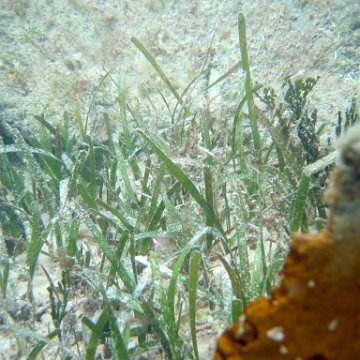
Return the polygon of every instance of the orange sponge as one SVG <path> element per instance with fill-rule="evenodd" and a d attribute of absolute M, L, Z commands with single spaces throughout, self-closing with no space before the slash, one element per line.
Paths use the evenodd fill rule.
<path fill-rule="evenodd" d="M 261 360 L 265 359 L 342 360 L 353 360 L 360 359 L 360 125 L 351 130 L 352 134 L 343 140 L 338 163 L 331 177 L 331 183 L 325 195 L 325 199 L 329 205 L 330 215 L 327 229 L 314 234 L 297 234 L 293 235 L 289 253 L 282 271 L 283 278 L 279 287 L 273 289 L 270 298 L 259 298 L 249 305 L 237 323 L 219 338 L 215 359 L 238 360 L 252 359 Z"/>

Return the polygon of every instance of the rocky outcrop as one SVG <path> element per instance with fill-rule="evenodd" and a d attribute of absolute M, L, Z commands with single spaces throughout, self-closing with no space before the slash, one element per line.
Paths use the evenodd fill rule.
<path fill-rule="evenodd" d="M 273 289 L 270 298 L 259 298 L 249 305 L 236 324 L 219 338 L 215 359 L 239 360 L 252 359 L 297 359 L 310 360 L 333 359 L 349 360 L 360 359 L 360 278 L 359 274 L 360 264 L 360 124 L 350 129 L 349 134 L 340 143 L 340 157 L 331 177 L 331 181 L 325 196 L 330 212 L 327 229 L 313 234 L 293 234 L 290 250 L 282 271 L 283 278 L 279 287 Z"/>

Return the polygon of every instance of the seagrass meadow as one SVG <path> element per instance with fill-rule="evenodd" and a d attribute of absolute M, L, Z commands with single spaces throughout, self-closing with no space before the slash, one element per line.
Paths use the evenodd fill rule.
<path fill-rule="evenodd" d="M 238 16 L 239 58 L 237 63 L 201 90 L 209 91 L 239 72 L 244 73 L 244 81 L 240 81 L 235 107 L 227 110 L 231 116 L 218 119 L 211 116 L 208 103 L 200 111 L 192 106 L 191 93 L 208 74 L 207 61 L 184 88 L 180 89 L 174 84 L 156 57 L 138 37 L 132 37 L 131 41 L 139 56 L 146 60 L 162 86 L 156 93 L 168 115 L 162 127 L 154 127 L 147 119 L 157 114 L 149 96 L 148 112 L 144 116 L 138 99 L 128 98 L 126 83 L 107 70 L 102 79 L 111 82 L 117 89 L 118 116 L 114 117 L 105 111 L 98 117 L 105 134 L 101 139 L 90 125 L 89 115 L 99 93 L 95 91 L 88 112 L 83 112 L 75 105 L 64 110 L 61 122 L 54 124 L 47 118 L 46 111 L 35 116 L 37 130 L 27 131 L 0 119 L 0 330 L 3 348 L 1 358 L 55 359 L 205 359 L 214 357 L 216 337 L 239 318 L 248 304 L 257 297 L 269 295 L 273 286 L 279 283 L 278 273 L 287 255 L 291 234 L 300 231 L 320 230 L 326 225 L 327 211 L 322 195 L 337 153 L 333 146 L 334 140 L 359 120 L 355 94 L 344 100 L 344 106 L 329 122 L 318 118 L 318 110 L 308 105 L 309 98 L 316 92 L 317 76 L 285 76 L 281 93 L 253 78 L 249 57 L 244 14 Z"/>

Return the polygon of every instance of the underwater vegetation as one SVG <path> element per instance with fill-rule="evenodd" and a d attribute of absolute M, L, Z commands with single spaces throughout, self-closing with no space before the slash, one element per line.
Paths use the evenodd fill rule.
<path fill-rule="evenodd" d="M 16 357 L 77 359 L 114 358 L 120 359 L 165 358 L 170 359 L 203 358 L 211 336 L 237 320 L 253 299 L 271 293 L 287 253 L 291 232 L 325 227 L 326 221 L 325 205 L 321 200 L 321 194 L 335 157 L 329 145 L 320 141 L 327 125 L 319 121 L 315 109 L 309 114 L 307 100 L 318 78 L 284 79 L 284 97 L 278 96 L 273 89 L 253 82 L 248 59 L 244 16 L 240 13 L 239 26 L 241 65 L 245 78 L 236 108 L 227 124 L 209 118 L 206 111 L 193 111 L 188 95 L 198 78 L 206 75 L 205 67 L 182 92 L 176 89 L 154 57 L 138 39 L 133 37 L 132 42 L 153 67 L 168 91 L 158 93 L 169 112 L 170 126 L 157 130 L 145 121 L 136 104 L 126 97 L 124 84 L 118 83 L 119 119 L 113 119 L 105 112 L 102 117 L 107 139 L 101 141 L 89 130 L 88 117 L 81 114 L 77 107 L 64 112 L 62 124 L 53 125 L 43 113 L 35 117 L 39 125 L 38 133 L 27 133 L 0 121 L 0 332 L 15 341 Z M 337 136 L 358 120 L 355 100 L 344 116 L 338 114 Z M 114 122 L 121 122 L 121 131 L 115 131 Z M 228 71 L 217 83 L 223 82 L 232 71 Z M 331 227 L 320 234 L 335 234 Z M 324 282 L 323 287 L 333 291 L 330 283 Z M 226 355 L 226 348 L 221 345 L 222 353 Z M 301 235 L 297 243 L 303 246 Z"/>

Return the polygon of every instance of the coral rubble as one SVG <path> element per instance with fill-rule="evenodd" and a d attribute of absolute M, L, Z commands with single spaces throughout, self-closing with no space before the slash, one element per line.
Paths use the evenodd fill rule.
<path fill-rule="evenodd" d="M 273 289 L 270 298 L 259 298 L 249 305 L 236 324 L 225 332 L 218 340 L 215 360 L 276 359 L 295 359 L 311 360 L 332 359 L 351 360 L 360 359 L 360 278 L 359 274 L 360 264 L 360 124 L 352 128 L 349 135 L 345 136 L 340 145 L 340 154 L 338 162 L 332 174 L 329 187 L 325 194 L 325 199 L 329 207 L 329 219 L 327 228 L 315 234 L 294 234 L 289 253 L 282 271 L 283 278 L 279 287 Z"/>

